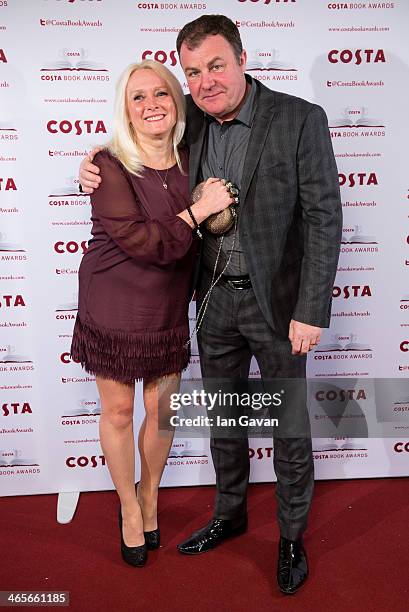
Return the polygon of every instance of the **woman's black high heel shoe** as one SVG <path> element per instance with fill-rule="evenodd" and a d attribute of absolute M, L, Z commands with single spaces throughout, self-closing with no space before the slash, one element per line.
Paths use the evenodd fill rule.
<path fill-rule="evenodd" d="M 157 529 L 150 531 L 144 532 L 145 540 L 146 545 L 148 550 L 151 550 L 158 549 L 160 545 L 160 531 L 159 526 Z"/>
<path fill-rule="evenodd" d="M 154 550 L 160 548 L 160 530 L 159 525 L 155 530 L 149 531 L 144 531 L 145 541 L 148 550 Z M 137 495 L 139 482 L 135 484 L 136 493 Z"/>
<path fill-rule="evenodd" d="M 123 560 L 130 565 L 134 567 L 143 567 L 147 560 L 147 549 L 148 551 L 147 543 L 139 546 L 129 547 L 125 544 L 123 537 L 122 526 L 122 520 L 121 507 L 119 507 L 119 526 L 121 538 L 121 552 Z"/>

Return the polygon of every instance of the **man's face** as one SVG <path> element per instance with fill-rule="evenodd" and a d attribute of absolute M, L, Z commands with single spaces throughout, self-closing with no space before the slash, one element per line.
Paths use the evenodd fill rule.
<path fill-rule="evenodd" d="M 232 119 L 235 115 L 235 111 L 244 97 L 246 89 L 246 82 L 244 74 L 246 65 L 246 54 L 244 50 L 240 57 L 240 63 L 237 62 L 233 49 L 227 40 L 222 35 L 209 35 L 197 48 L 190 50 L 184 42 L 180 50 L 180 61 L 185 74 L 192 98 L 198 107 L 216 118 L 225 120 Z"/>

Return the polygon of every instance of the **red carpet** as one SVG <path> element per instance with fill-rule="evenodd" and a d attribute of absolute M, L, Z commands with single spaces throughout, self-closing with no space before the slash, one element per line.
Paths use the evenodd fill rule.
<path fill-rule="evenodd" d="M 0 537 L 1 563 L 0 590 L 70 590 L 71 604 L 69 609 L 77 611 L 136 611 L 183 612 L 193 609 L 198 612 L 239 611 L 343 612 L 396 611 L 409 609 L 409 480 L 404 478 L 317 482 L 312 514 L 305 542 L 310 564 L 310 578 L 301 591 L 293 596 L 281 595 L 275 581 L 278 533 L 276 524 L 273 485 L 254 485 L 249 488 L 249 532 L 215 550 L 196 557 L 182 556 L 175 548 L 176 544 L 207 521 L 212 511 L 214 487 L 195 487 L 161 490 L 160 521 L 163 545 L 159 551 L 151 552 L 146 568 L 130 568 L 120 559 L 117 520 L 117 496 L 112 492 L 82 494 L 74 521 L 67 525 L 57 525 L 56 520 L 56 495 L 5 498 L 1 500 Z"/>

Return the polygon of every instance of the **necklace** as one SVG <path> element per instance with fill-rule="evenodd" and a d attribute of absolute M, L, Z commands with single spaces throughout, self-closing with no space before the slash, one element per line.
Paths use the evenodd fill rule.
<path fill-rule="evenodd" d="M 154 169 L 154 170 L 157 175 L 159 179 L 162 184 L 163 188 L 166 190 L 168 189 L 167 178 L 169 168 L 167 168 L 165 176 L 165 178 L 163 179 L 158 171 L 159 170 Z"/>

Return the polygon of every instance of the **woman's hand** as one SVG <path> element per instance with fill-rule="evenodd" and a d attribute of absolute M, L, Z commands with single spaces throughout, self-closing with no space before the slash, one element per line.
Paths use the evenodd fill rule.
<path fill-rule="evenodd" d="M 231 194 L 229 190 L 222 179 L 210 178 L 200 185 L 201 191 L 200 198 L 190 207 L 198 223 L 200 223 L 208 217 L 213 214 L 219 213 L 235 202 L 235 198 Z"/>

